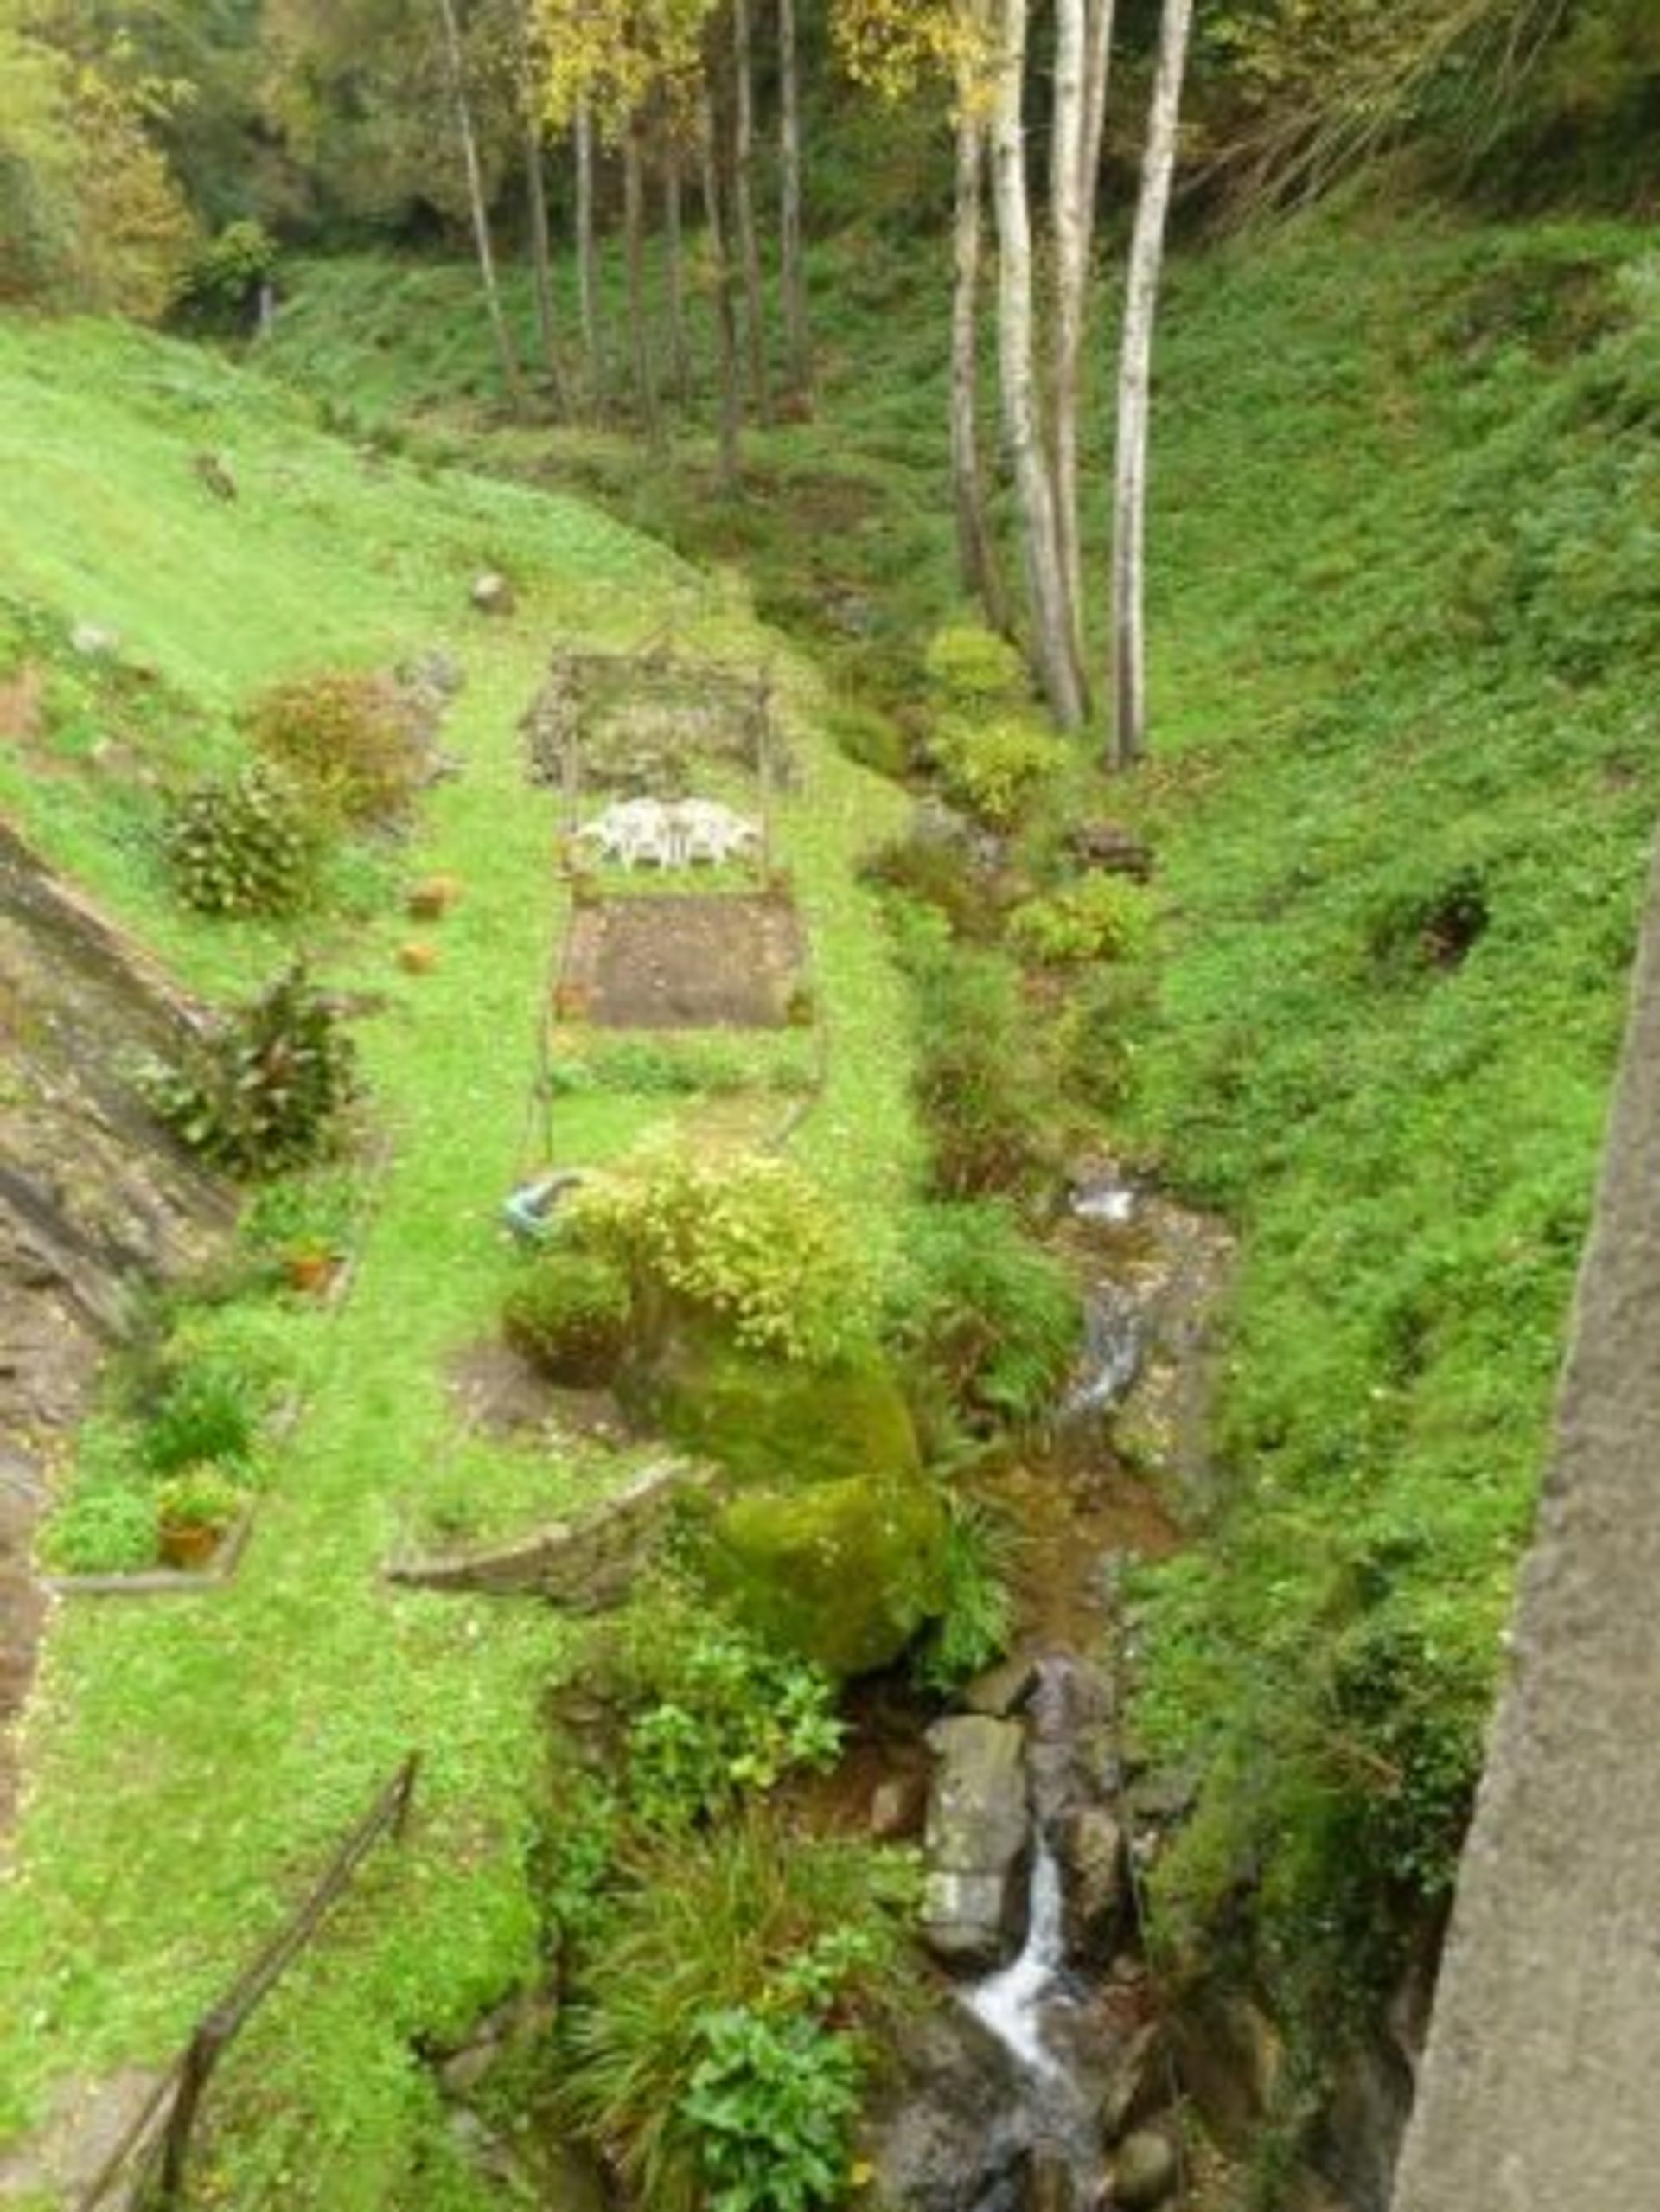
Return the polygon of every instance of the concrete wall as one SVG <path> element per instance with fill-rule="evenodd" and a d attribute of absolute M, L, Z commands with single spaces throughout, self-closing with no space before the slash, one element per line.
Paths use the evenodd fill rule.
<path fill-rule="evenodd" d="M 1414 2114 L 1397 2178 L 1394 2212 L 1532 2212 L 1570 2204 L 1625 2212 L 1660 2205 L 1660 866 L 1651 888 L 1603 1184 L 1581 1275 L 1541 1522 L 1517 1603 L 1511 1678 L 1501 1703 L 1466 1852 Z"/>

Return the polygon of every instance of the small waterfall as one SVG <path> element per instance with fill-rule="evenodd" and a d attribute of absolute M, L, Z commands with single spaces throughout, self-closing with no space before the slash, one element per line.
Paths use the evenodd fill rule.
<path fill-rule="evenodd" d="M 1073 1218 L 1089 1226 L 1101 1228 L 1127 1228 L 1135 1220 L 1140 1208 L 1140 1195 L 1133 1185 L 1108 1171 L 1076 1184 L 1069 1195 L 1069 1210 Z"/>
<path fill-rule="evenodd" d="M 1024 1947 L 1015 1960 L 963 1993 L 967 2007 L 1031 2076 L 1050 2082 L 1063 2078 L 1059 2064 L 1044 2043 L 1042 2024 L 1043 2004 L 1054 1996 L 1065 1957 L 1061 1870 L 1049 1843 L 1040 1838 L 1034 1851 L 1031 1873 L 1028 1930 Z"/>
<path fill-rule="evenodd" d="M 1020 2145 L 1020 2181 L 1013 2195 L 997 2188 L 967 2197 L 973 2212 L 1033 2212 L 1038 2206 L 1073 2212 L 1095 2204 L 1101 2177 L 1100 2083 L 1087 1985 L 1078 1979 L 1069 1947 L 1063 1864 L 1052 1838 L 1053 1824 L 1065 1800 L 1072 1728 L 1078 1711 L 1073 1661 L 1060 1654 L 1041 1661 L 1028 1713 L 1027 1769 L 1033 1821 L 1025 1941 L 1013 1961 L 961 1992 L 961 2003 L 1009 2061 L 1013 2119 L 1003 2132 Z"/>
<path fill-rule="evenodd" d="M 1143 1354 L 1145 1324 L 1140 1308 L 1129 1294 L 1112 1284 L 1102 1284 L 1089 1292 L 1084 1302 L 1085 1342 L 1078 1375 L 1060 1408 L 1059 1424 L 1064 1429 L 1104 1414 L 1127 1393 L 1140 1371 Z"/>

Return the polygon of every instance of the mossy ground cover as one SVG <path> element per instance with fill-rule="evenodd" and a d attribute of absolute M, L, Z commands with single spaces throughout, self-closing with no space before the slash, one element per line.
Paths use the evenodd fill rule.
<path fill-rule="evenodd" d="M 458 876 L 465 895 L 437 930 L 437 968 L 405 977 L 393 958 L 410 927 L 394 910 L 317 934 L 329 982 L 387 995 L 359 1031 L 375 1124 L 389 1146 L 352 1295 L 332 1318 L 296 1303 L 280 1325 L 309 1406 L 270 1484 L 235 1587 L 212 1599 L 67 1608 L 54 1624 L 29 1729 L 29 1797 L 0 1903 L 0 2133 L 27 2126 L 61 2080 L 166 2057 L 285 1909 L 405 1749 L 425 1758 L 412 1830 L 374 1865 L 227 2067 L 200 2186 L 206 2200 L 283 2207 L 470 2204 L 482 2185 L 461 2168 L 411 2038 L 452 2030 L 536 1968 L 540 1917 L 529 1865 L 544 1756 L 540 1696 L 574 1645 L 551 1612 L 390 1594 L 378 1569 L 430 1517 L 431 1491 L 501 1482 L 528 1518 L 589 1495 L 593 1460 L 540 1457 L 458 1434 L 443 1380 L 448 1358 L 492 1330 L 514 1259 L 498 1228 L 499 1203 L 529 1157 L 527 1106 L 560 906 L 552 802 L 527 798 L 516 725 L 556 636 L 623 643 L 671 620 L 702 651 L 766 651 L 740 600 L 575 502 L 414 467 L 318 435 L 306 406 L 189 351 L 94 326 L 0 326 L 0 458 L 7 481 L 0 591 L 16 611 L 8 657 L 47 668 L 48 745 L 76 720 L 108 727 L 154 770 L 236 751 L 228 716 L 253 685 L 323 662 L 379 665 L 434 644 L 455 652 L 469 677 L 444 732 L 463 772 L 431 793 L 403 866 Z M 798 1145 L 870 1224 L 870 1240 L 915 1163 L 902 1057 L 891 1049 L 899 988 L 852 864 L 892 803 L 814 738 L 811 675 L 781 668 L 788 717 L 808 771 L 780 826 L 814 946 L 830 1074 Z M 39 845 L 199 988 L 243 992 L 293 947 L 291 934 L 189 918 L 169 900 L 146 830 L 144 779 L 73 766 L 47 778 L 0 753 L 0 799 Z M 563 1091 L 552 1125 L 561 1161 L 613 1159 L 646 1130 L 699 1112 L 697 1096 L 615 1083 Z M 118 680 L 67 649 L 76 619 L 107 624 L 156 681 Z M 482 566 L 508 570 L 520 593 L 514 621 L 486 625 L 467 611 L 469 579 Z M 241 487 L 234 504 L 209 497 L 190 465 L 201 447 L 224 453 Z"/>
<path fill-rule="evenodd" d="M 1212 1537 L 1155 1579 L 1147 1603 L 1143 1726 L 1156 1746 L 1211 1775 L 1204 1814 L 1166 1875 L 1162 1902 L 1179 1928 L 1255 1880 L 1267 1964 L 1285 1994 L 1326 2000 L 1377 1960 L 1357 1920 L 1446 1883 L 1498 1663 L 1498 1635 L 1529 1525 L 1621 1019 L 1645 856 L 1660 791 L 1651 708 L 1660 643 L 1653 424 L 1660 418 L 1660 310 L 1650 238 L 1604 224 L 1504 228 L 1391 213 L 1361 194 L 1343 208 L 1177 259 L 1162 315 L 1152 515 L 1153 764 L 1139 781 L 1087 798 L 1149 831 L 1159 853 L 1159 945 L 1123 995 L 1114 1052 L 1121 1139 L 1246 1232 L 1216 1410 L 1226 1504 Z M 750 565 L 762 602 L 834 646 L 882 704 L 903 706 L 928 629 L 953 612 L 943 450 L 943 246 L 858 237 L 825 249 L 816 295 L 827 361 L 819 424 L 757 437 L 749 499 L 724 515 L 708 507 L 706 447 L 693 442 L 678 478 L 638 470 L 622 441 L 570 432 L 533 456 L 529 432 L 490 432 L 500 463 L 593 484 L 616 507 Z M 375 277 L 362 266 L 309 272 L 271 362 L 335 391 L 374 325 L 341 336 L 347 293 L 380 297 L 384 355 L 401 284 L 461 284 L 461 272 Z M 487 382 L 475 376 L 471 419 L 433 374 L 412 394 L 429 433 L 476 440 Z M 405 395 L 369 374 L 367 405 L 395 410 Z M 897 749 L 855 708 L 851 734 Z"/>

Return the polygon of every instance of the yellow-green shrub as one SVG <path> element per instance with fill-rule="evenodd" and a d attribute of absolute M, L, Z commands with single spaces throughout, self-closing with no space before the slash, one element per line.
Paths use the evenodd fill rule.
<path fill-rule="evenodd" d="M 992 720 L 976 721 L 957 714 L 942 717 L 929 740 L 930 754 L 950 796 L 980 819 L 997 829 L 1010 829 L 1022 819 L 1043 783 L 1063 770 L 1069 758 L 1065 745 L 1028 716 L 1007 713 Z"/>
<path fill-rule="evenodd" d="M 1018 706 L 1030 697 L 1030 684 L 1025 665 L 1018 649 L 1001 636 L 971 623 L 948 625 L 936 633 L 928 647 L 925 664 L 929 679 L 949 702 L 964 706 Z"/>
<path fill-rule="evenodd" d="M 1149 917 L 1146 894 L 1120 878 L 1095 874 L 1063 891 L 1023 903 L 1009 917 L 1008 934 L 1014 949 L 1027 959 L 1054 966 L 1077 965 L 1089 961 L 1125 957 L 1139 949 L 1145 939 Z"/>
<path fill-rule="evenodd" d="M 427 732 L 422 708 L 395 681 L 383 675 L 354 671 L 326 671 L 279 683 L 262 694 L 243 715 L 246 734 L 258 750 L 279 764 L 304 785 L 321 811 L 347 824 L 365 825 L 393 822 L 406 812 L 428 771 Z"/>
<path fill-rule="evenodd" d="M 639 1173 L 588 1186 L 572 1210 L 578 1236 L 626 1262 L 646 1294 L 665 1294 L 721 1320 L 744 1346 L 801 1361 L 830 1360 L 870 1335 L 875 1288 L 853 1229 L 820 1187 L 786 1161 L 758 1154 L 706 1161 L 679 1152 L 657 1153 Z"/>

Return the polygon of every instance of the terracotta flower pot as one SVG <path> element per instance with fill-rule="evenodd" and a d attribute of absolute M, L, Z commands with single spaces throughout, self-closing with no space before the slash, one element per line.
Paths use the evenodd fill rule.
<path fill-rule="evenodd" d="M 176 1569 L 200 1571 L 208 1567 L 226 1533 L 220 1527 L 194 1522 L 174 1521 L 163 1518 L 158 1526 L 158 1549 L 163 1563 Z"/>
<path fill-rule="evenodd" d="M 321 1295 L 327 1291 L 333 1281 L 339 1263 L 335 1255 L 326 1251 L 306 1250 L 289 1254 L 284 1263 L 288 1282 L 292 1289 L 311 1295 Z"/>

